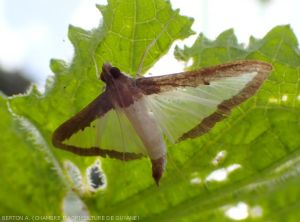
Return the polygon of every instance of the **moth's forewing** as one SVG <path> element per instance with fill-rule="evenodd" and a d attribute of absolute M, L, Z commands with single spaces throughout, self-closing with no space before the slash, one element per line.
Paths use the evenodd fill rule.
<path fill-rule="evenodd" d="M 142 156 L 141 151 L 136 153 L 133 147 L 137 147 L 136 143 L 141 143 L 137 136 L 127 135 L 134 130 L 130 129 L 130 125 L 122 115 L 117 115 L 115 110 L 112 105 L 109 96 L 103 93 L 81 111 L 58 127 L 53 134 L 53 143 L 55 146 L 64 150 L 72 152 L 79 155 L 88 156 L 101 156 L 105 157 L 107 156 L 124 160 L 136 159 Z M 129 140 L 129 138 L 137 138 L 137 141 L 133 140 Z"/>
<path fill-rule="evenodd" d="M 132 125 L 121 110 L 112 109 L 109 111 L 100 118 L 96 118 L 95 120 L 91 122 L 90 126 L 73 134 L 73 135 L 63 143 L 70 145 L 75 145 L 83 148 L 98 147 L 102 147 L 108 150 L 114 150 L 119 152 L 134 153 L 142 153 L 146 154 L 146 151 L 142 142 L 135 131 Z"/>
<path fill-rule="evenodd" d="M 184 139 L 196 137 L 205 133 L 218 121 L 227 116 L 231 109 L 255 94 L 273 68 L 271 65 L 263 62 L 255 61 L 241 61 L 239 62 L 226 64 L 200 70 L 163 76 L 144 78 L 137 80 L 137 86 L 143 90 L 150 108 L 159 125 L 171 142 L 175 142 Z"/>

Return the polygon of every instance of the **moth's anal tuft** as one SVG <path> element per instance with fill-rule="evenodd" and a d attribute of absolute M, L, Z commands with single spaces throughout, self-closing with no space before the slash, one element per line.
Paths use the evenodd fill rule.
<path fill-rule="evenodd" d="M 158 186 L 159 186 L 159 182 L 161 177 L 162 177 L 165 167 L 166 163 L 166 159 L 165 155 L 160 158 L 155 160 L 151 159 L 152 165 L 152 176 L 154 179 L 157 185 Z"/>

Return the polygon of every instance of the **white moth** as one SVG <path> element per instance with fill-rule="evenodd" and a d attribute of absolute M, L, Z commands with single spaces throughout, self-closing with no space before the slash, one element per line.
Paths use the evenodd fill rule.
<path fill-rule="evenodd" d="M 53 144 L 57 147 L 84 156 L 98 156 L 116 158 L 122 160 L 132 160 L 146 156 L 150 157 L 152 164 L 152 175 L 157 184 L 158 184 L 165 168 L 167 151 L 164 136 L 173 143 L 199 136 L 209 131 L 215 124 L 229 114 L 230 110 L 255 94 L 273 68 L 270 64 L 258 61 L 240 61 L 194 71 L 160 76 L 134 79 L 126 75 L 117 68 L 107 63 L 102 66 L 101 80 L 105 82 L 106 90 L 77 114 L 58 127 L 53 134 Z"/>

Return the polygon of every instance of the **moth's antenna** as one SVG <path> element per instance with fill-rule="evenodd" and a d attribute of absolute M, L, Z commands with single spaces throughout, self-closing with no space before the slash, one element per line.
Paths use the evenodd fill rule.
<path fill-rule="evenodd" d="M 171 22 L 174 18 L 176 14 L 174 14 L 178 11 L 175 11 L 172 16 L 169 20 L 165 25 L 161 31 L 157 36 L 155 39 L 153 39 L 147 47 L 143 54 L 140 62 L 139 65 L 137 73 L 137 76 L 141 76 L 142 69 L 143 67 L 144 61 L 147 55 L 150 50 L 155 44 L 157 41 L 161 36 L 167 29 L 169 26 Z"/>
<path fill-rule="evenodd" d="M 92 59 L 95 67 L 96 73 L 97 78 L 99 73 L 99 72 L 97 63 L 95 59 L 95 57 L 96 56 L 92 55 Z"/>

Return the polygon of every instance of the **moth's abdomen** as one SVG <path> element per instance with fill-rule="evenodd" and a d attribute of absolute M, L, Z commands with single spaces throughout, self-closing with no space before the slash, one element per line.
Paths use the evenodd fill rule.
<path fill-rule="evenodd" d="M 152 175 L 158 185 L 164 170 L 166 162 L 166 146 L 162 134 L 156 121 L 153 115 L 150 111 L 146 104 L 143 97 L 136 101 L 131 105 L 123 109 L 126 115 L 136 131 L 143 143 L 151 160 L 152 164 Z"/>
<path fill-rule="evenodd" d="M 131 105 L 123 109 L 123 110 L 139 136 L 147 150 L 148 154 L 152 160 L 156 160 L 166 155 L 166 146 L 161 132 L 157 123 L 155 119 L 146 105 L 145 100 L 141 98 L 137 101 L 136 101 Z"/>

